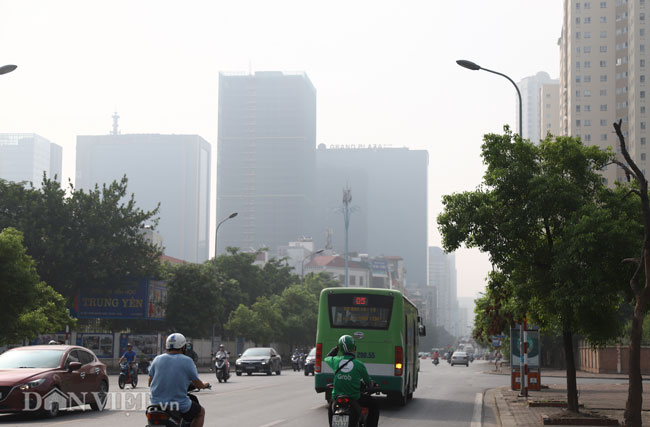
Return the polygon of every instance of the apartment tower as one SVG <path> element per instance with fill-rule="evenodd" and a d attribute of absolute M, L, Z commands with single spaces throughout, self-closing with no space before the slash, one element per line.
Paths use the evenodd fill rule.
<path fill-rule="evenodd" d="M 585 144 L 605 148 L 609 146 L 616 147 L 617 141 L 611 123 L 622 119 L 622 127 L 631 155 L 642 170 L 646 170 L 647 125 L 646 98 L 648 91 L 646 80 L 648 74 L 646 48 L 649 27 L 646 17 L 646 0 L 606 0 L 590 1 L 564 0 L 564 18 L 560 43 L 561 56 L 560 85 L 560 120 L 562 135 L 579 136 Z M 619 167 L 611 165 L 601 173 L 610 186 L 616 180 L 621 180 L 625 177 Z"/>
<path fill-rule="evenodd" d="M 520 90 L 522 98 L 522 113 L 523 117 L 522 124 L 522 136 L 534 143 L 538 143 L 540 138 L 541 130 L 540 113 L 541 115 L 540 104 L 540 90 L 544 84 L 560 83 L 556 80 L 552 80 L 548 74 L 542 71 L 533 76 L 527 77 L 521 80 L 517 85 Z"/>
<path fill-rule="evenodd" d="M 37 189 L 41 186 L 44 172 L 48 179 L 61 183 L 62 161 L 62 147 L 34 133 L 2 133 L 0 137 L 0 179 L 15 182 L 31 182 Z"/>

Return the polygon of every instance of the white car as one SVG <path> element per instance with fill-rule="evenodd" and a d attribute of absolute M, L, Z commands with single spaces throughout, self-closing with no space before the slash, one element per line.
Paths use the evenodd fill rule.
<path fill-rule="evenodd" d="M 464 366 L 469 367 L 469 357 L 467 353 L 463 351 L 455 351 L 452 355 L 450 363 L 452 367 L 453 366 L 457 364 L 466 365 Z"/>

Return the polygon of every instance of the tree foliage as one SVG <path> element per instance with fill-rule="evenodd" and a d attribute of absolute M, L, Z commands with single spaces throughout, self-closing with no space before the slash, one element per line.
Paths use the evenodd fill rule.
<path fill-rule="evenodd" d="M 64 298 L 50 287 L 41 281 L 36 270 L 34 261 L 27 254 L 23 244 L 23 236 L 17 229 L 7 228 L 0 232 L 0 300 L 7 302 L 0 312 L 0 323 L 2 327 L 0 334 L 0 344 L 4 344 L 19 341 L 25 338 L 32 338 L 39 334 L 57 332 L 65 329 L 66 325 L 74 326 L 74 321 L 66 308 Z"/>
<path fill-rule="evenodd" d="M 0 198 L 3 202 L 0 208 L 0 229 L 11 226 L 23 232 L 26 251 L 36 262 L 37 271 L 43 280 L 71 301 L 76 291 L 90 285 L 110 286 L 115 280 L 130 277 L 149 277 L 155 274 L 159 264 L 160 250 L 147 241 L 141 231 L 142 225 L 146 223 L 156 225 L 157 208 L 152 211 L 137 209 L 135 195 L 127 196 L 127 180 L 125 176 L 121 181 L 95 188 L 87 192 L 75 189 L 70 183 L 67 194 L 57 182 L 44 178 L 41 188 L 27 187 L 21 184 L 0 180 Z"/>
<path fill-rule="evenodd" d="M 577 411 L 577 394 L 572 334 L 579 333 L 596 343 L 603 342 L 620 332 L 618 313 L 626 268 L 619 261 L 628 255 L 638 219 L 615 204 L 616 195 L 605 187 L 598 172 L 613 160 L 613 152 L 585 146 L 577 139 L 564 137 L 550 138 L 537 145 L 513 136 L 507 128 L 503 135 L 486 134 L 481 154 L 487 167 L 482 184 L 476 191 L 443 196 L 444 212 L 437 217 L 445 250 L 452 251 L 464 244 L 489 253 L 492 262 L 502 277 L 495 283 L 510 284 L 506 304 L 517 309 L 511 320 L 520 321 L 526 314 L 544 328 L 563 330 L 568 368 L 567 377 L 570 410 Z M 494 314 L 488 323 L 504 321 L 495 304 L 502 297 L 493 289 L 488 291 L 486 306 Z"/>

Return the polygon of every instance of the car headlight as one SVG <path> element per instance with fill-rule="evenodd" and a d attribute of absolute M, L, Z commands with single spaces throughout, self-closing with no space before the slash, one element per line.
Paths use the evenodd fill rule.
<path fill-rule="evenodd" d="M 241 361 L 239 360 L 237 360 L 236 363 L 236 365 L 241 365 Z"/>
<path fill-rule="evenodd" d="M 24 391 L 32 389 L 37 387 L 43 384 L 46 380 L 45 378 L 41 378 L 41 379 L 31 381 L 20 386 L 19 388 Z"/>
<path fill-rule="evenodd" d="M 265 365 L 269 362 L 265 361 L 262 361 L 261 364 L 263 365 Z"/>

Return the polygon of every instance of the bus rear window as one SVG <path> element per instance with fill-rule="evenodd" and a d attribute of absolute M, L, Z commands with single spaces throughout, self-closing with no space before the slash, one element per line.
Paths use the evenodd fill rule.
<path fill-rule="evenodd" d="M 393 297 L 384 295 L 366 294 L 332 294 L 328 295 L 328 305 L 331 328 L 387 329 L 389 328 L 393 302 Z"/>

